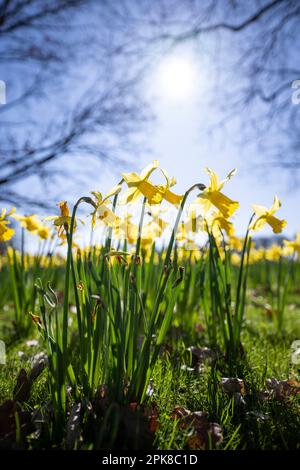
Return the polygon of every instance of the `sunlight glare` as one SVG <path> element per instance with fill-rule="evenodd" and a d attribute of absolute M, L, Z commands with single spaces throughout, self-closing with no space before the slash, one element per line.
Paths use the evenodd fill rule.
<path fill-rule="evenodd" d="M 158 85 L 161 95 L 166 99 L 176 101 L 187 100 L 195 93 L 196 73 L 195 66 L 189 57 L 169 57 L 160 64 L 158 71 Z"/>

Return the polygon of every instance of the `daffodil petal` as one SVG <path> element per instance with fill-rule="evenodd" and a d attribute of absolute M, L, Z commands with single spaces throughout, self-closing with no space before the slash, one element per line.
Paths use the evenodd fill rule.
<path fill-rule="evenodd" d="M 149 177 L 154 170 L 158 168 L 159 164 L 160 163 L 156 160 L 154 160 L 151 164 L 147 165 L 142 171 L 140 175 L 140 179 L 144 180 L 149 178 Z"/>
<path fill-rule="evenodd" d="M 206 166 L 205 171 L 209 174 L 210 178 L 210 182 L 208 187 L 206 188 L 210 191 L 217 191 L 219 187 L 219 182 L 217 174 L 211 169 L 207 167 Z"/>
<path fill-rule="evenodd" d="M 141 178 L 137 173 L 133 172 L 131 173 L 122 173 L 122 176 L 125 182 L 127 183 L 128 187 L 137 186 L 137 185 L 141 180 Z"/>
<path fill-rule="evenodd" d="M 273 204 L 269 210 L 268 209 L 269 214 L 273 215 L 281 206 L 281 202 L 277 196 L 274 196 L 274 200 Z"/>
<path fill-rule="evenodd" d="M 142 193 L 135 187 L 130 187 L 132 188 L 128 188 L 128 189 L 124 194 L 120 201 L 120 204 L 124 204 L 123 205 L 132 203 L 139 199 L 142 195 Z"/>
<path fill-rule="evenodd" d="M 223 187 L 225 183 L 231 179 L 233 175 L 234 177 L 235 173 L 236 175 L 237 169 L 235 168 L 228 173 L 228 174 L 219 184 L 218 190 L 220 191 Z"/>
<path fill-rule="evenodd" d="M 257 216 L 259 217 L 268 212 L 268 208 L 264 207 L 266 206 L 256 205 L 254 204 L 251 206 L 256 215 Z"/>
<path fill-rule="evenodd" d="M 115 186 L 109 190 L 108 194 L 107 194 L 103 200 L 103 202 L 110 198 L 111 197 L 116 196 L 114 195 L 119 194 L 122 189 L 122 187 L 121 185 L 117 185 Z"/>
<path fill-rule="evenodd" d="M 267 223 L 267 219 L 265 215 L 261 215 L 256 221 L 254 221 L 250 228 L 254 231 L 258 231 L 262 229 L 265 225 Z"/>

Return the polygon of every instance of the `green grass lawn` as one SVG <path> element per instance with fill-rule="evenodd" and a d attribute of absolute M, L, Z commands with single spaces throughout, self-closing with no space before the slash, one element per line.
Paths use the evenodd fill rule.
<path fill-rule="evenodd" d="M 110 410 L 103 397 L 103 408 L 99 414 L 101 418 L 90 418 L 88 408 L 81 413 L 81 423 L 75 446 L 86 449 L 93 448 L 109 448 L 140 449 L 152 447 L 158 449 L 193 449 L 204 444 L 207 449 L 215 447 L 202 433 L 198 439 L 191 439 L 196 434 L 193 425 L 180 416 L 180 406 L 191 412 L 207 412 L 207 423 L 216 423 L 222 427 L 222 440 L 218 444 L 217 449 L 299 449 L 300 433 L 300 399 L 298 378 L 300 366 L 291 362 L 291 343 L 300 338 L 300 309 L 294 305 L 298 297 L 291 294 L 286 312 L 284 331 L 279 334 L 269 316 L 263 309 L 252 306 L 250 299 L 244 324 L 242 337 L 243 353 L 240 359 L 235 365 L 235 373 L 230 369 L 225 357 L 216 351 L 216 357 L 200 360 L 188 350 L 192 345 L 200 350 L 209 344 L 206 331 L 190 335 L 183 331 L 172 330 L 168 335 L 153 372 L 149 394 L 144 405 L 136 408 L 131 404 L 125 406 L 116 404 Z M 6 364 L 0 366 L 0 391 L 1 403 L 12 398 L 20 370 L 25 369 L 29 374 L 33 358 L 45 349 L 36 331 L 32 330 L 26 339 L 16 339 L 9 327 L 9 315 L 6 311 L 1 333 L 8 343 Z M 55 446 L 67 448 L 72 440 L 66 431 L 59 443 L 54 444 L 49 427 L 46 417 L 43 424 L 26 436 L 10 436 L 10 440 L 1 439 L 1 445 L 16 448 L 51 448 Z M 47 366 L 32 385 L 29 396 L 20 404 L 20 408 L 33 414 L 37 410 L 51 408 L 51 397 L 49 389 L 49 374 Z M 221 387 L 222 377 L 238 377 L 244 381 L 243 393 L 225 393 Z M 267 380 L 274 378 L 279 381 L 295 380 L 286 394 L 273 392 L 267 387 Z M 69 400 L 69 414 L 75 401 L 71 394 Z M 30 346 L 25 343 L 36 338 L 39 344 Z M 73 350 L 76 358 L 76 343 Z M 109 419 L 104 418 L 108 412 Z"/>

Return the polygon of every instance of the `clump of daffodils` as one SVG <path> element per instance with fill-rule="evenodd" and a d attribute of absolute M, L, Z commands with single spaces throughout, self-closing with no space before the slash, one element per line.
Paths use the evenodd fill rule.
<path fill-rule="evenodd" d="M 225 184 L 236 174 L 236 169 L 231 170 L 224 179 L 219 179 L 218 175 L 210 168 L 204 168 L 209 177 L 208 184 L 196 184 L 184 194 L 176 194 L 172 189 L 176 183 L 175 178 L 169 176 L 166 170 L 160 167 L 158 161 L 155 160 L 140 172 L 123 173 L 121 182 L 110 190 L 104 197 L 100 191 L 93 191 L 91 197 L 84 197 L 80 199 L 94 207 L 91 216 L 91 225 L 93 230 L 99 223 L 108 227 L 116 240 L 126 239 L 129 244 L 134 245 L 140 236 L 141 247 L 149 251 L 156 238 L 160 238 L 168 225 L 158 214 L 162 204 L 167 202 L 178 210 L 180 215 L 189 193 L 197 187 L 202 191 L 191 205 L 186 218 L 177 224 L 175 236 L 183 251 L 199 250 L 196 237 L 200 233 L 211 233 L 220 246 L 225 236 L 232 251 L 236 256 L 237 262 L 238 253 L 242 251 L 243 240 L 235 236 L 234 224 L 232 218 L 239 206 L 239 202 L 232 199 L 223 192 Z M 13 214 L 14 208 L 9 212 L 3 209 L 0 218 L 0 241 L 5 242 L 11 239 L 14 234 L 14 229 L 10 227 L 10 216 L 19 221 L 22 228 L 32 234 L 38 235 L 40 239 L 45 240 L 50 236 L 50 231 L 48 226 L 40 220 L 36 214 L 24 215 Z M 281 233 L 287 222 L 275 215 L 282 204 L 276 195 L 270 208 L 253 204 L 254 216 L 249 228 L 253 232 L 260 230 L 267 224 L 271 227 L 274 233 Z M 58 203 L 60 214 L 54 216 L 46 217 L 44 221 L 51 220 L 63 245 L 67 240 L 67 235 L 71 228 L 72 217 L 67 201 L 62 201 Z M 139 226 L 132 222 L 130 214 L 122 217 L 118 215 L 119 206 L 125 205 L 130 206 L 142 198 L 151 216 L 151 221 L 143 224 L 141 232 Z M 296 252 L 300 257 L 300 234 L 295 241 L 286 241 L 283 249 L 274 246 L 264 255 L 266 259 L 274 259 L 289 253 Z M 163 180 L 161 184 L 155 184 L 152 180 L 153 172 L 159 173 Z M 74 208 L 73 232 L 76 231 L 78 219 L 75 215 L 77 204 Z M 251 257 L 258 259 L 260 255 L 258 250 Z M 127 188 L 117 201 L 125 183 Z"/>

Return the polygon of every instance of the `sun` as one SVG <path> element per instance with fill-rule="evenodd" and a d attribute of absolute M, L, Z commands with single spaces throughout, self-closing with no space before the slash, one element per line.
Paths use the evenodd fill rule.
<path fill-rule="evenodd" d="M 196 87 L 196 72 L 194 63 L 190 58 L 182 56 L 174 56 L 164 59 L 159 66 L 157 76 L 157 86 L 158 86 L 160 95 L 167 100 L 176 101 L 188 100 L 195 93 Z"/>

